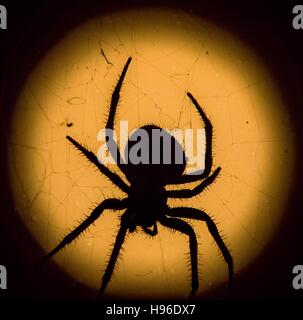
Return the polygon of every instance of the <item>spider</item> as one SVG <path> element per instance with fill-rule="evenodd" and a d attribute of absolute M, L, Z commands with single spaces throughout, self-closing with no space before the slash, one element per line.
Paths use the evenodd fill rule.
<path fill-rule="evenodd" d="M 190 198 L 199 194 L 216 179 L 221 169 L 217 167 L 211 174 L 212 164 L 212 125 L 195 98 L 187 91 L 187 95 L 195 107 L 205 125 L 206 139 L 205 168 L 203 172 L 197 175 L 185 175 L 186 160 L 185 153 L 180 145 L 173 136 L 155 125 L 147 125 L 140 128 L 146 131 L 151 142 L 153 129 L 159 129 L 171 138 L 171 153 L 172 159 L 171 164 L 163 164 L 163 153 L 160 152 L 160 163 L 136 164 L 124 162 L 113 136 L 112 132 L 114 125 L 114 121 L 122 85 L 132 58 L 129 57 L 124 67 L 112 94 L 110 104 L 109 113 L 106 125 L 107 137 L 107 146 L 116 163 L 127 179 L 130 185 L 126 184 L 120 176 L 110 171 L 106 166 L 99 162 L 96 155 L 69 136 L 65 136 L 69 141 L 114 184 L 120 188 L 128 196 L 122 199 L 106 199 L 96 206 L 87 218 L 68 234 L 64 238 L 54 249 L 45 256 L 41 262 L 46 261 L 69 244 L 100 217 L 103 211 L 107 209 L 116 210 L 125 210 L 120 219 L 120 224 L 111 255 L 102 279 L 97 298 L 101 298 L 112 276 L 116 262 L 128 231 L 133 233 L 137 227 L 141 227 L 147 235 L 154 236 L 158 234 L 157 222 L 166 227 L 187 235 L 189 239 L 189 243 L 191 267 L 191 290 L 189 298 L 193 297 L 199 287 L 198 270 L 198 245 L 195 232 L 191 226 L 181 218 L 200 220 L 206 222 L 209 231 L 221 252 L 228 267 L 229 275 L 228 287 L 230 286 L 233 276 L 233 258 L 223 241 L 214 222 L 207 213 L 196 208 L 184 207 L 170 208 L 167 204 L 168 198 Z M 166 190 L 165 186 L 173 184 L 182 184 L 199 181 L 198 185 L 192 189 L 176 190 Z M 176 165 L 175 161 L 176 151 L 181 151 L 183 160 Z M 129 149 L 134 143 L 134 139 L 129 138 L 125 152 L 126 158 Z M 149 147 L 149 156 L 151 160 L 153 150 Z"/>

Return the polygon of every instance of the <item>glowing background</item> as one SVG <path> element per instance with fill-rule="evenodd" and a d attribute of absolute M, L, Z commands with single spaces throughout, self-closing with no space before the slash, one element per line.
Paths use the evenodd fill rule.
<path fill-rule="evenodd" d="M 190 91 L 210 117 L 214 128 L 214 168 L 220 164 L 222 172 L 217 181 L 199 197 L 184 201 L 169 201 L 172 206 L 186 205 L 205 209 L 215 220 L 234 258 L 236 275 L 259 254 L 270 240 L 283 214 L 292 175 L 294 154 L 291 129 L 284 104 L 271 76 L 250 49 L 230 34 L 209 23 L 180 12 L 146 10 L 142 11 L 127 11 L 98 18 L 87 22 L 64 37 L 44 58 L 33 71 L 21 92 L 11 129 L 10 146 L 10 169 L 16 208 L 32 234 L 45 251 L 52 249 L 64 235 L 89 213 L 94 204 L 106 198 L 124 196 L 76 151 L 65 138 L 67 133 L 96 153 L 98 149 L 97 132 L 104 127 L 111 92 L 128 57 L 132 55 L 133 59 L 125 80 L 116 121 L 128 120 L 130 130 L 150 122 L 168 128 L 199 128 L 203 125 L 186 95 L 186 91 Z M 106 291 L 122 297 L 186 298 L 190 290 L 190 272 L 188 266 L 188 241 L 186 236 L 170 232 L 159 225 L 159 235 L 151 239 L 140 231 L 128 236 L 124 246 L 123 256 Z M 108 211 L 77 241 L 54 258 L 60 267 L 80 282 L 94 288 L 99 287 L 118 227 L 118 214 Z M 227 268 L 203 223 L 191 222 L 198 236 L 199 250 L 200 293 L 227 281 Z"/>

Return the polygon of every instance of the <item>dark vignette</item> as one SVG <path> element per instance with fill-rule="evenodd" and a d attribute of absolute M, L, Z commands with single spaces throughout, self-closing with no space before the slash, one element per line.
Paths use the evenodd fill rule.
<path fill-rule="evenodd" d="M 294 129 L 294 137 L 297 143 L 296 177 L 284 220 L 269 247 L 257 260 L 238 275 L 231 290 L 221 288 L 203 298 L 250 299 L 271 298 L 295 299 L 303 297 L 303 293 L 292 289 L 292 269 L 295 264 L 303 264 L 303 240 L 301 234 L 303 227 L 303 214 L 301 201 L 302 171 L 301 165 L 302 150 L 302 119 L 303 85 L 301 69 L 303 71 L 303 30 L 293 30 L 292 25 L 292 3 L 287 1 L 279 4 L 273 1 L 262 1 L 261 5 L 251 1 L 235 1 L 228 3 L 221 1 L 187 1 L 180 5 L 173 1 L 145 1 L 144 5 L 136 0 L 127 2 L 111 1 L 112 2 L 70 0 L 62 1 L 23 1 L 1 1 L 8 9 L 8 30 L 0 30 L 0 87 L 1 125 L 0 148 L 2 155 L 0 159 L 1 202 L 0 219 L 0 263 L 6 266 L 9 274 L 8 283 L 9 290 L 0 292 L 0 299 L 47 299 L 85 299 L 93 297 L 94 293 L 68 277 L 51 262 L 42 271 L 30 277 L 29 281 L 24 281 L 25 276 L 30 270 L 30 261 L 42 256 L 41 250 L 21 223 L 15 210 L 9 189 L 6 158 L 8 143 L 8 132 L 10 120 L 18 93 L 31 69 L 57 40 L 74 26 L 97 13 L 104 13 L 123 8 L 157 5 L 181 9 L 209 19 L 220 26 L 229 30 L 248 43 L 261 57 L 275 78 L 286 103 Z"/>

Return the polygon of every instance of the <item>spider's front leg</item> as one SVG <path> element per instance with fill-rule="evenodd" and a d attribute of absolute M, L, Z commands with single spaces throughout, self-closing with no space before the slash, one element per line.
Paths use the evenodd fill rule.
<path fill-rule="evenodd" d="M 124 79 L 128 69 L 130 63 L 133 58 L 129 57 L 123 69 L 118 81 L 112 94 L 111 99 L 108 119 L 106 125 L 107 146 L 110 152 L 116 163 L 122 172 L 127 176 L 127 172 L 125 164 L 122 158 L 118 147 L 114 139 L 113 135 L 113 131 L 114 123 L 116 112 L 120 97 L 120 93 Z"/>
<path fill-rule="evenodd" d="M 214 221 L 210 217 L 210 216 L 203 211 L 194 208 L 186 207 L 179 207 L 177 208 L 173 208 L 168 210 L 166 214 L 169 216 L 179 218 L 188 218 L 203 221 L 205 221 L 207 225 L 209 231 L 216 243 L 219 248 L 228 267 L 229 275 L 228 287 L 230 287 L 232 282 L 233 276 L 233 260 L 232 256 L 220 235 L 216 225 Z"/>
<path fill-rule="evenodd" d="M 212 151 L 213 127 L 211 122 L 208 118 L 196 99 L 193 96 L 190 92 L 187 92 L 187 95 L 191 100 L 199 114 L 205 126 L 206 145 L 205 158 L 205 168 L 203 173 L 196 175 L 184 175 L 172 183 L 175 184 L 181 184 L 185 183 L 194 182 L 205 178 L 208 177 L 211 171 L 212 166 L 213 162 Z"/>
<path fill-rule="evenodd" d="M 130 192 L 129 191 L 129 187 L 120 177 L 120 176 L 110 171 L 106 166 L 99 162 L 95 154 L 88 150 L 83 146 L 71 137 L 70 136 L 66 136 L 66 137 L 74 146 L 76 148 L 92 163 L 98 168 L 100 172 L 104 174 L 106 177 L 123 191 L 126 193 Z"/>
<path fill-rule="evenodd" d="M 197 195 L 202 192 L 205 188 L 212 184 L 220 172 L 222 168 L 218 167 L 215 171 L 204 180 L 198 185 L 194 188 L 193 189 L 175 190 L 170 190 L 166 191 L 166 193 L 167 197 L 172 198 L 190 198 Z"/>

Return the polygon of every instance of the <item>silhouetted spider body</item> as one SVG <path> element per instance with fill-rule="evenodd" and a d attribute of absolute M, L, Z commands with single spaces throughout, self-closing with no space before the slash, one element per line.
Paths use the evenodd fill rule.
<path fill-rule="evenodd" d="M 81 233 L 97 220 L 105 209 L 125 210 L 121 217 L 120 226 L 110 258 L 104 274 L 98 296 L 99 298 L 103 294 L 111 277 L 127 232 L 134 232 L 140 226 L 147 234 L 154 236 L 158 233 L 157 223 L 185 234 L 189 237 L 189 242 L 191 266 L 191 289 L 190 298 L 194 295 L 199 286 L 198 271 L 198 245 L 195 233 L 192 227 L 180 218 L 187 218 L 205 221 L 209 231 L 219 248 L 228 267 L 229 273 L 229 286 L 233 276 L 233 259 L 222 239 L 213 220 L 203 211 L 188 207 L 170 208 L 167 204 L 167 198 L 190 198 L 199 194 L 217 178 L 221 168 L 216 168 L 212 174 L 212 127 L 211 123 L 193 96 L 187 93 L 205 125 L 206 139 L 205 168 L 202 174 L 194 175 L 184 175 L 186 164 L 185 154 L 177 140 L 163 129 L 162 134 L 172 140 L 169 146 L 161 145 L 157 152 L 158 162 L 154 163 L 152 159 L 155 155 L 155 151 L 152 147 L 152 133 L 154 129 L 162 129 L 153 125 L 141 127 L 147 134 L 147 141 L 149 145 L 148 161 L 144 163 L 134 163 L 126 160 L 130 156 L 129 151 L 135 143 L 134 139 L 129 138 L 123 160 L 113 137 L 112 131 L 117 107 L 119 100 L 121 87 L 131 60 L 129 57 L 112 94 L 109 114 L 106 126 L 107 132 L 107 146 L 118 166 L 129 182 L 130 186 L 125 183 L 116 173 L 111 172 L 108 168 L 98 161 L 97 157 L 72 138 L 67 136 L 68 140 L 85 155 L 88 160 L 92 163 L 117 186 L 128 195 L 123 199 L 107 199 L 100 203 L 83 222 L 66 236 L 42 261 L 47 260 L 78 237 Z M 166 190 L 164 186 L 174 184 L 181 184 L 199 181 L 198 185 L 192 189 L 176 190 Z M 165 162 L 164 151 L 170 148 L 168 153 L 171 157 L 170 165 Z M 178 154 L 178 161 L 175 161 Z"/>
<path fill-rule="evenodd" d="M 124 159 L 130 159 L 129 151 L 136 142 L 137 131 L 144 130 L 148 136 L 147 143 L 149 149 L 147 163 L 141 163 L 135 164 L 128 162 L 123 169 L 127 173 L 127 177 L 130 183 L 129 200 L 129 210 L 134 213 L 131 222 L 133 226 L 130 230 L 134 230 L 136 226 L 142 226 L 146 233 L 156 235 L 156 222 L 161 215 L 165 214 L 167 199 L 168 199 L 167 192 L 164 185 L 172 184 L 181 177 L 186 165 L 185 154 L 180 144 L 176 141 L 174 137 L 159 127 L 154 125 L 147 125 L 138 129 L 129 139 L 125 150 Z M 153 163 L 153 158 L 154 151 L 152 147 L 153 131 L 160 129 L 165 138 L 169 138 L 169 144 L 166 145 L 163 140 L 159 147 L 158 164 Z M 171 156 L 169 165 L 164 163 L 163 150 L 169 148 L 169 152 Z M 175 154 L 176 149 L 181 155 L 181 161 L 176 165 Z M 154 226 L 154 232 L 147 228 Z"/>

